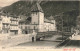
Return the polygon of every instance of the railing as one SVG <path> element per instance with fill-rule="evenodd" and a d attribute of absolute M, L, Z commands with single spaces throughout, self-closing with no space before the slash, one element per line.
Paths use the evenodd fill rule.
<path fill-rule="evenodd" d="M 10 27 L 2 27 L 2 29 L 10 29 Z"/>
<path fill-rule="evenodd" d="M 2 23 L 8 23 L 9 25 L 10 21 L 2 21 Z"/>
<path fill-rule="evenodd" d="M 18 25 L 18 23 L 10 23 L 10 25 Z"/>
<path fill-rule="evenodd" d="M 50 37 L 57 34 L 57 32 L 55 31 L 48 31 L 46 32 L 38 32 L 37 35 L 37 39 L 41 37 Z"/>
<path fill-rule="evenodd" d="M 10 27 L 10 30 L 18 30 L 18 26 L 17 28 L 15 27 Z"/>
<path fill-rule="evenodd" d="M 12 18 L 9 20 L 18 20 L 18 18 Z"/>

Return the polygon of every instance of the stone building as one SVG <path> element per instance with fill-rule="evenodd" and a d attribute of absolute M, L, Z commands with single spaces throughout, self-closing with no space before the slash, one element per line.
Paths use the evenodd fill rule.
<path fill-rule="evenodd" d="M 22 31 L 25 35 L 26 33 L 31 33 L 34 29 L 37 32 L 57 31 L 57 28 L 56 28 L 56 22 L 55 22 L 55 19 L 53 18 L 53 16 L 50 16 L 50 19 L 45 18 L 45 16 L 44 16 L 44 12 L 39 4 L 39 3 L 36 3 L 35 5 L 32 6 L 32 8 L 31 8 L 31 16 L 26 19 L 31 18 L 31 22 L 29 22 L 29 24 L 26 23 L 27 21 L 25 21 L 26 18 L 25 19 L 23 19 L 24 16 L 22 16 L 22 19 L 19 21 L 19 24 Z M 30 21 L 30 20 L 29 21 Z"/>
<path fill-rule="evenodd" d="M 36 3 L 32 8 L 31 13 L 31 19 L 32 17 L 31 21 L 32 27 L 31 25 L 32 29 L 37 29 L 39 33 L 40 32 L 53 31 L 57 31 L 56 27 L 56 23 L 53 17 L 51 16 L 53 19 L 50 20 L 45 18 L 44 13 L 44 12 L 39 4 L 40 3 Z"/>

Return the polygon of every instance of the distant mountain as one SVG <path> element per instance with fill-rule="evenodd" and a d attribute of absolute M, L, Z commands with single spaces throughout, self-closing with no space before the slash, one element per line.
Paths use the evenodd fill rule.
<path fill-rule="evenodd" d="M 76 26 L 76 19 L 79 13 L 79 1 L 20 1 L 16 2 L 9 6 L 8 6 L 1 9 L 5 12 L 9 12 L 11 14 L 17 15 L 21 15 L 30 16 L 31 12 L 31 9 L 33 5 L 37 2 L 39 2 L 44 12 L 46 18 L 48 19 L 51 15 L 54 16 L 59 14 L 60 13 L 64 12 L 64 17 L 63 15 L 64 20 L 63 18 L 64 22 L 64 26 Z M 58 20 L 57 22 L 59 22 L 59 21 L 58 18 L 55 19 Z M 58 25 L 58 27 L 59 27 L 59 26 Z"/>
<path fill-rule="evenodd" d="M 72 1 L 65 1 L 67 2 L 63 1 L 41 1 L 40 0 L 40 4 L 44 12 L 46 17 L 53 15 L 55 15 L 59 13 L 68 11 L 73 9 L 77 9 L 78 11 L 79 6 L 79 2 L 77 1 L 73 2 L 75 1 L 70 2 Z M 4 10 L 13 14 L 20 15 L 20 14 L 24 15 L 28 15 L 26 16 L 30 15 L 31 9 L 31 8 L 37 1 L 20 1 L 16 2 L 9 6 L 3 8 L 3 10 Z M 38 1 L 38 2 L 39 2 L 39 1 Z"/>

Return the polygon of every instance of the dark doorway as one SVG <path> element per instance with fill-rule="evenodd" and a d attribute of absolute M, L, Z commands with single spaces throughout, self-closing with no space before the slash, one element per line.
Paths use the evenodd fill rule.
<path fill-rule="evenodd" d="M 32 37 L 32 42 L 34 42 L 34 37 Z"/>
<path fill-rule="evenodd" d="M 27 33 L 29 32 L 25 31 L 26 34 L 29 34 Z"/>

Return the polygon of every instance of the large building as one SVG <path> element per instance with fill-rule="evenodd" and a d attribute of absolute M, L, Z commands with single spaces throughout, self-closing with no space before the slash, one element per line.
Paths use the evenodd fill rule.
<path fill-rule="evenodd" d="M 13 16 L 15 17 L 11 17 L 10 22 L 10 33 L 13 34 L 18 34 L 19 28 L 19 23 L 18 25 L 19 21 L 17 16 Z"/>
<path fill-rule="evenodd" d="M 31 13 L 31 19 L 32 17 L 31 24 L 32 24 L 31 28 L 33 29 L 37 29 L 39 33 L 40 32 L 53 31 L 57 31 L 56 27 L 56 23 L 53 17 L 51 15 L 52 19 L 50 20 L 46 19 L 44 16 L 44 12 L 39 4 L 40 3 L 36 3 L 32 8 Z"/>
<path fill-rule="evenodd" d="M 57 31 L 55 19 L 54 20 L 53 16 L 48 17 L 51 19 L 46 19 L 44 15 L 44 13 L 40 5 L 38 4 L 40 3 L 37 3 L 34 5 L 33 6 L 31 9 L 31 16 L 26 19 L 29 19 L 29 22 L 30 20 L 31 18 L 31 22 L 28 23 L 30 24 L 25 23 L 28 22 L 24 20 L 27 18 L 23 19 L 24 16 L 19 16 L 21 20 L 19 22 L 20 29 L 21 29 L 23 34 L 32 33 L 33 29 L 34 30 L 37 32 L 42 32 L 53 31 Z M 22 18 L 21 19 L 21 17 L 22 17 Z"/>
<path fill-rule="evenodd" d="M 0 13 L 1 14 L 0 17 L 0 34 L 8 34 L 13 35 L 14 34 L 18 34 L 19 28 L 18 29 L 19 23 L 18 25 L 19 20 L 18 22 L 18 17 L 14 16 L 14 17 L 9 15 L 3 14 L 5 13 Z"/>

